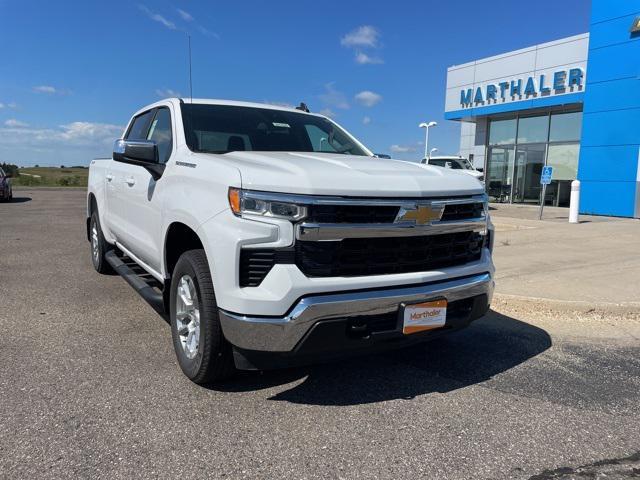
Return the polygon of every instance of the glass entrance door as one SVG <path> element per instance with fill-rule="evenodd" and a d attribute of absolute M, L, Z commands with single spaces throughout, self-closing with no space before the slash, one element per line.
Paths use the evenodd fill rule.
<path fill-rule="evenodd" d="M 487 192 L 492 202 L 507 203 L 510 201 L 511 197 L 513 170 L 513 161 L 514 145 L 509 146 L 499 146 L 489 148 L 488 163 Z"/>
<path fill-rule="evenodd" d="M 541 173 L 545 162 L 546 144 L 523 144 L 517 146 L 516 153 L 514 171 L 513 190 L 512 194 L 514 203 L 533 203 L 535 204 L 540 202 L 541 187 L 540 183 Z"/>

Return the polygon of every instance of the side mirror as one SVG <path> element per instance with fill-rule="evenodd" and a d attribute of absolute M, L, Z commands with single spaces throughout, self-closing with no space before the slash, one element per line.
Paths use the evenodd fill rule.
<path fill-rule="evenodd" d="M 374 153 L 374 156 L 378 158 L 385 159 L 391 159 L 391 156 L 386 154 L 376 153 Z"/>
<path fill-rule="evenodd" d="M 480 167 L 475 169 L 477 170 L 476 171 L 483 173 L 484 172 L 484 168 Z"/>
<path fill-rule="evenodd" d="M 160 163 L 158 153 L 157 144 L 152 141 L 133 141 L 120 139 L 114 143 L 113 156 L 114 161 L 140 166 L 148 170 L 154 179 L 157 180 L 161 177 L 164 171 L 165 165 Z"/>

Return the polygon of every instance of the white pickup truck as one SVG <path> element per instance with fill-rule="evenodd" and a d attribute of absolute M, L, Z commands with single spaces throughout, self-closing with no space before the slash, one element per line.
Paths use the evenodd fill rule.
<path fill-rule="evenodd" d="M 378 351 L 415 344 L 465 326 L 487 312 L 493 294 L 492 229 L 483 185 L 469 175 L 436 167 L 379 158 L 329 118 L 298 109 L 231 101 L 167 99 L 143 108 L 132 117 L 121 139 L 116 141 L 112 158 L 91 161 L 87 203 L 87 233 L 94 267 L 100 274 L 116 270 L 170 323 L 179 366 L 196 384 L 221 380 L 239 369 L 266 369 L 334 359 L 349 354 Z"/>

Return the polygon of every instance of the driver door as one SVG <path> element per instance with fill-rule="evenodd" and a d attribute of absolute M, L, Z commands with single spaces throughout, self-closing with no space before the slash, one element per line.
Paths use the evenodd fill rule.
<path fill-rule="evenodd" d="M 120 229 L 118 238 L 121 244 L 145 263 L 158 272 L 161 270 L 161 207 L 159 191 L 162 187 L 163 179 L 154 180 L 150 173 L 143 167 L 119 162 L 113 162 L 118 164 L 118 171 L 114 179 L 118 193 L 118 203 Z M 142 115 L 149 114 L 145 126 L 138 131 L 131 130 L 133 135 L 128 135 L 126 139 L 137 140 L 150 140 L 155 142 L 158 148 L 159 162 L 166 163 L 169 159 L 173 149 L 172 126 L 172 120 L 170 111 L 168 107 L 158 107 Z"/>

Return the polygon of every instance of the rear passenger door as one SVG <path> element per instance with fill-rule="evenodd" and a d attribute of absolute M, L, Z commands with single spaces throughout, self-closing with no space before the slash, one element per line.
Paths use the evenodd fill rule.
<path fill-rule="evenodd" d="M 159 195 L 163 178 L 156 181 L 146 169 L 137 165 L 121 164 L 121 191 L 119 196 L 122 204 L 122 222 L 124 230 L 122 234 L 122 244 L 135 255 L 155 271 L 160 272 L 162 260 L 161 215 L 161 195 Z M 151 115 L 146 130 L 135 134 L 142 138 L 126 137 L 133 139 L 154 141 L 158 148 L 159 162 L 164 163 L 169 161 L 173 151 L 173 129 L 171 112 L 169 107 L 160 107 L 151 111 Z"/>

